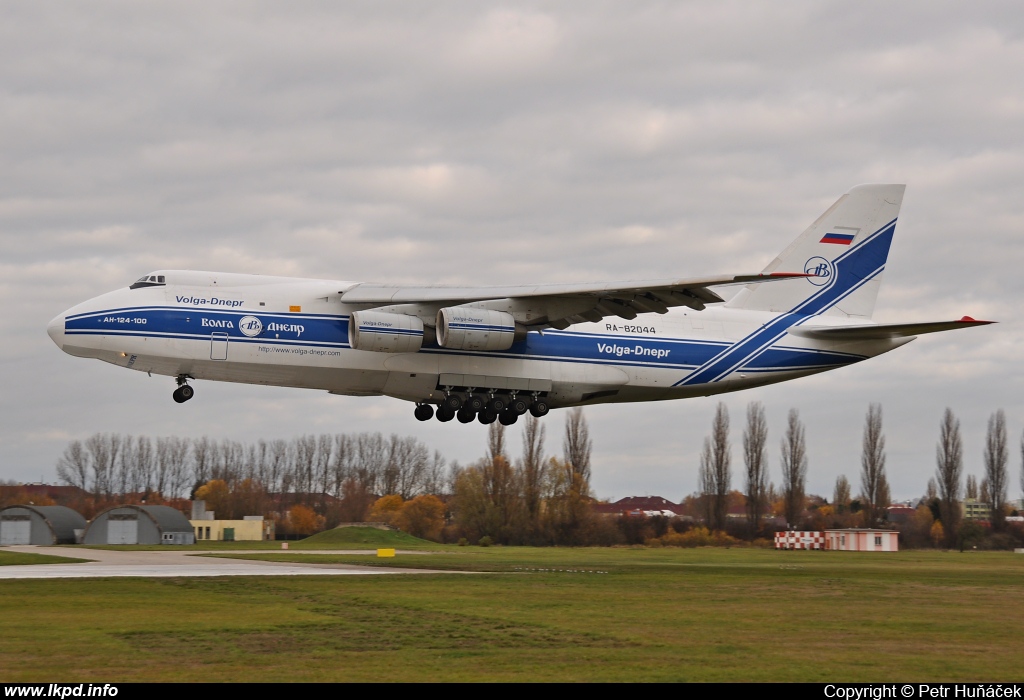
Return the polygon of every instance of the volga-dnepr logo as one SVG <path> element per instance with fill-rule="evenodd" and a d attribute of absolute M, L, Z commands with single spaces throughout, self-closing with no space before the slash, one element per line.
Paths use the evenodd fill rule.
<path fill-rule="evenodd" d="M 823 286 L 831 282 L 836 272 L 834 264 L 830 261 L 820 256 L 815 256 L 806 261 L 804 268 L 804 273 L 813 276 L 805 278 L 812 284 L 816 286 Z"/>
<path fill-rule="evenodd" d="M 239 330 L 247 337 L 254 337 L 260 335 L 263 330 L 263 325 L 260 319 L 256 317 L 247 315 L 241 318 L 238 323 Z"/>

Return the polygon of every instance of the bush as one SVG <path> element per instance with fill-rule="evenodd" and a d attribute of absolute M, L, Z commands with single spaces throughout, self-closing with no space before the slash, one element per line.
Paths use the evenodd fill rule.
<path fill-rule="evenodd" d="M 697 526 L 684 533 L 671 532 L 658 539 L 659 546 L 691 547 L 712 546 L 741 546 L 743 542 L 721 531 L 711 533 L 706 527 Z"/>
<path fill-rule="evenodd" d="M 1009 533 L 997 533 L 992 535 L 988 539 L 986 548 L 996 550 L 1012 550 L 1019 545 L 1015 537 Z"/>
<path fill-rule="evenodd" d="M 487 547 L 493 545 L 493 541 L 491 537 L 485 535 L 478 541 L 478 545 L 482 547 Z"/>

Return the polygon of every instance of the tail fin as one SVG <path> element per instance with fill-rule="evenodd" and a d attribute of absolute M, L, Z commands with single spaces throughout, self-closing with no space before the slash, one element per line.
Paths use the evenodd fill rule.
<path fill-rule="evenodd" d="M 816 276 L 756 285 L 749 285 L 726 304 L 734 308 L 815 315 L 824 314 L 848 317 L 871 318 L 905 188 L 903 184 L 871 184 L 857 186 L 844 195 L 774 260 L 763 272 L 804 272 Z"/>

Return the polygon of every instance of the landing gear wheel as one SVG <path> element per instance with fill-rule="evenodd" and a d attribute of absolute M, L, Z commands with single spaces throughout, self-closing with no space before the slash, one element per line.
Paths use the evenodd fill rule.
<path fill-rule="evenodd" d="M 465 406 L 472 410 L 474 413 L 478 413 L 484 408 L 485 404 L 483 397 L 476 395 L 470 395 L 467 399 Z"/>
<path fill-rule="evenodd" d="M 479 413 L 477 417 L 479 422 L 483 424 L 489 424 L 494 423 L 497 418 L 497 414 L 489 409 L 485 409 Z"/>
<path fill-rule="evenodd" d="M 441 406 L 436 412 L 436 417 L 438 421 L 442 422 L 446 422 L 450 421 L 455 417 L 455 413 L 446 406 Z"/>
<path fill-rule="evenodd" d="M 491 399 L 487 405 L 487 409 L 497 414 L 501 413 L 506 408 L 506 400 L 502 397 L 496 396 Z"/>
<path fill-rule="evenodd" d="M 173 400 L 178 403 L 183 403 L 191 399 L 194 395 L 194 389 L 190 386 L 186 384 L 183 384 L 176 389 L 172 394 Z"/>
<path fill-rule="evenodd" d="M 418 421 L 429 421 L 434 415 L 434 408 L 429 404 L 421 404 L 415 407 L 414 415 Z"/>
<path fill-rule="evenodd" d="M 465 408 L 460 409 L 456 415 L 459 422 L 465 424 L 472 422 L 476 417 L 476 413 L 467 407 L 463 407 Z"/>
<path fill-rule="evenodd" d="M 550 411 L 548 404 L 543 399 L 537 399 L 529 409 L 530 413 L 535 417 L 539 418 L 544 416 Z"/>
<path fill-rule="evenodd" d="M 529 408 L 529 404 L 526 400 L 519 398 L 514 398 L 509 405 L 509 410 L 513 411 L 517 416 L 525 414 Z"/>
<path fill-rule="evenodd" d="M 462 408 L 463 404 L 462 397 L 457 394 L 448 394 L 443 399 L 442 406 L 450 410 L 453 416 L 455 412 Z"/>
<path fill-rule="evenodd" d="M 517 422 L 519 415 L 510 409 L 504 411 L 499 415 L 498 419 L 502 425 L 508 426 L 512 425 Z"/>

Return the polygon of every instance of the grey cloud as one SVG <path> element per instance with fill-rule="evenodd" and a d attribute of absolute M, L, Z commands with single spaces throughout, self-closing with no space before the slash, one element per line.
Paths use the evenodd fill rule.
<path fill-rule="evenodd" d="M 969 457 L 990 412 L 1003 406 L 1015 432 L 1024 428 L 1016 302 L 1021 293 L 1024 156 L 1018 128 L 1024 108 L 1022 18 L 1014 6 L 998 3 L 791 3 L 760 6 L 736 2 L 483 6 L 473 3 L 317 3 L 139 4 L 112 2 L 80 7 L 7 4 L 0 11 L 0 295 L 5 311 L 2 478 L 49 478 L 67 438 L 105 431 L 284 437 L 303 432 L 370 429 L 413 434 L 463 462 L 483 452 L 481 430 L 415 423 L 401 402 L 237 385 L 205 385 L 187 408 L 170 403 L 168 382 L 61 355 L 45 335 L 45 323 L 58 311 L 158 268 L 199 268 L 340 279 L 467 283 L 616 279 L 758 270 L 851 185 L 867 181 L 909 182 L 908 192 L 879 301 L 878 318 L 896 321 L 986 314 L 1006 322 L 993 328 L 926 338 L 864 365 L 726 398 L 736 425 L 747 400 L 765 401 L 776 441 L 789 406 L 797 406 L 808 421 L 812 489 L 827 494 L 840 470 L 856 481 L 862 416 L 871 400 L 884 404 L 894 493 L 919 495 L 929 475 L 941 409 L 950 404 L 964 422 Z M 717 398 L 672 403 L 587 409 L 598 436 L 594 485 L 602 496 L 655 491 L 676 499 L 696 487 L 696 454 Z"/>

